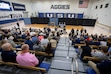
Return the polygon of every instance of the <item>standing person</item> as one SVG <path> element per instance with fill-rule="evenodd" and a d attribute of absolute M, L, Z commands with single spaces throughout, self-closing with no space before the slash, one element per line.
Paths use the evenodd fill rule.
<path fill-rule="evenodd" d="M 83 27 L 80 31 L 81 35 L 83 32 Z"/>
<path fill-rule="evenodd" d="M 19 29 L 20 27 L 20 26 L 18 22 L 16 23 L 18 27 Z"/>
<path fill-rule="evenodd" d="M 77 28 L 76 33 L 77 36 L 79 32 L 79 31 Z"/>
<path fill-rule="evenodd" d="M 74 29 L 72 27 L 71 33 L 74 34 Z"/>
<path fill-rule="evenodd" d="M 87 31 L 88 30 L 84 29 L 84 33 L 87 33 Z"/>

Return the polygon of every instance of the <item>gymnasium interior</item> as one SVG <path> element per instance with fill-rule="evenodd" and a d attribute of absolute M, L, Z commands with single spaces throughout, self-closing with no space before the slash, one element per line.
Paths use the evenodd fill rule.
<path fill-rule="evenodd" d="M 111 19 L 111 0 L 0 0 L 0 74 L 54 74 L 111 74 Z M 25 53 L 28 53 L 27 56 L 25 56 Z M 33 66 L 28 64 L 28 63 L 33 64 Z M 34 56 L 31 59 L 30 56 Z M 35 60 L 33 59 L 36 59 L 36 63 L 35 65 Z M 8 44 L 12 46 L 9 47 Z M 12 54 L 12 53 L 16 55 L 12 55 Z M 38 59 L 38 63 L 37 65 L 37 61 Z"/>

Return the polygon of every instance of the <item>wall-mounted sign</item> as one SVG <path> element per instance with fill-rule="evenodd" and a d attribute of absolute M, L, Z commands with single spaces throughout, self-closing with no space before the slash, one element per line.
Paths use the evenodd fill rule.
<path fill-rule="evenodd" d="M 4 20 L 11 19 L 10 15 L 0 15 L 0 20 Z"/>
<path fill-rule="evenodd" d="M 75 13 L 67 13 L 66 16 L 66 18 L 75 18 Z"/>
<path fill-rule="evenodd" d="M 70 9 L 70 5 L 51 5 L 50 9 Z"/>
<path fill-rule="evenodd" d="M 0 11 L 12 11 L 11 7 L 9 2 L 4 1 L 0 1 Z"/>
<path fill-rule="evenodd" d="M 46 13 L 46 17 L 50 18 L 54 17 L 54 13 Z"/>
<path fill-rule="evenodd" d="M 10 14 L 12 19 L 15 19 L 22 18 L 22 14 Z"/>
<path fill-rule="evenodd" d="M 26 11 L 26 9 L 24 4 L 12 3 L 12 4 L 14 11 Z"/>
<path fill-rule="evenodd" d="M 60 18 L 64 18 L 64 13 L 56 13 L 56 17 Z"/>
<path fill-rule="evenodd" d="M 38 13 L 38 16 L 41 18 L 46 18 L 44 17 L 51 18 L 81 18 L 82 19 L 84 15 L 84 13 Z"/>
<path fill-rule="evenodd" d="M 3 20 L 15 19 L 22 18 L 22 14 L 8 14 L 6 15 L 0 15 L 0 21 Z"/>

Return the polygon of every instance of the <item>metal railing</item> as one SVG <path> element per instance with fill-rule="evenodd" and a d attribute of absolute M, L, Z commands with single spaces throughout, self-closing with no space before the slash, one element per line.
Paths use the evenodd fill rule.
<path fill-rule="evenodd" d="M 71 74 L 74 74 L 74 64 L 75 62 L 75 66 L 76 74 L 79 74 L 78 69 L 78 63 L 76 59 L 75 58 L 74 56 L 72 59 L 71 70 Z"/>

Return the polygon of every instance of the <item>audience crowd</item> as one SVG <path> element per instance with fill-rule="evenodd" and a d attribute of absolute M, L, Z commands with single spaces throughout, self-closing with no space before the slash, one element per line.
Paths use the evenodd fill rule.
<path fill-rule="evenodd" d="M 43 56 L 36 56 L 36 55 L 29 52 L 29 50 L 34 50 L 36 52 L 44 52 L 48 54 L 50 54 L 52 53 L 54 57 L 54 54 L 56 49 L 57 43 L 59 40 L 61 34 L 67 33 L 65 27 L 62 29 L 55 28 L 55 30 L 52 30 L 48 27 L 44 27 L 43 30 L 30 28 L 28 29 L 30 30 L 22 28 L 24 29 L 21 30 L 20 28 L 13 27 L 15 28 L 9 29 L 0 29 L 0 50 L 1 60 L 5 62 L 15 62 L 21 65 L 26 66 L 39 66 L 41 64 L 45 57 Z M 92 63 L 92 61 L 88 61 L 91 59 L 86 59 L 86 60 L 91 67 L 95 70 L 97 74 L 105 74 L 104 72 L 108 71 L 110 72 L 109 68 L 111 68 L 111 63 L 110 59 L 111 51 L 111 42 L 107 40 L 110 39 L 111 39 L 111 36 L 107 36 L 102 34 L 101 35 L 93 34 L 90 35 L 88 34 L 86 29 L 80 29 L 82 30 L 76 29 L 72 29 L 69 34 L 69 39 L 73 42 L 71 42 L 77 50 L 79 55 L 80 55 L 80 59 L 84 62 L 84 58 L 85 56 L 94 57 L 98 58 L 100 60 L 98 64 L 97 62 L 97 66 L 94 62 L 95 62 L 94 59 Z M 98 46 L 98 48 L 94 49 L 93 49 L 92 45 Z M 19 53 L 19 51 L 15 51 L 14 48 L 19 49 L 17 48 L 21 49 Z M 81 46 L 76 46 L 76 44 L 84 44 L 84 45 L 80 47 Z M 93 63 L 93 67 L 92 65 Z M 106 74 L 108 74 L 107 72 Z"/>
<path fill-rule="evenodd" d="M 79 57 L 83 62 L 87 63 L 88 61 L 89 66 L 90 66 L 95 70 L 96 74 L 111 74 L 111 69 L 110 71 L 111 67 L 111 59 L 110 61 L 111 57 L 110 58 L 111 54 L 111 36 L 107 36 L 102 34 L 101 35 L 93 34 L 95 35 L 91 34 L 91 35 L 88 34 L 86 29 L 76 30 L 72 29 L 69 34 L 69 38 L 72 42 L 72 46 L 73 44 L 75 49 L 76 47 L 76 51 L 79 55 Z M 79 45 L 80 43 L 81 45 L 80 47 Z M 78 47 L 77 45 L 78 44 Z"/>
<path fill-rule="evenodd" d="M 1 60 L 5 62 L 12 62 L 17 63 L 24 66 L 39 66 L 43 61 L 43 60 L 48 57 L 46 57 L 43 55 L 37 55 L 30 53 L 30 51 L 41 52 L 45 52 L 47 54 L 52 54 L 54 57 L 54 51 L 55 53 L 57 43 L 59 40 L 60 36 L 62 33 L 63 32 L 57 29 L 57 28 L 53 31 L 48 27 L 44 27 L 44 29 L 43 30 L 30 28 L 28 29 L 24 29 L 24 28 L 22 29 L 14 27 L 15 28 L 9 29 L 0 29 L 0 56 L 1 54 L 0 59 Z"/>

